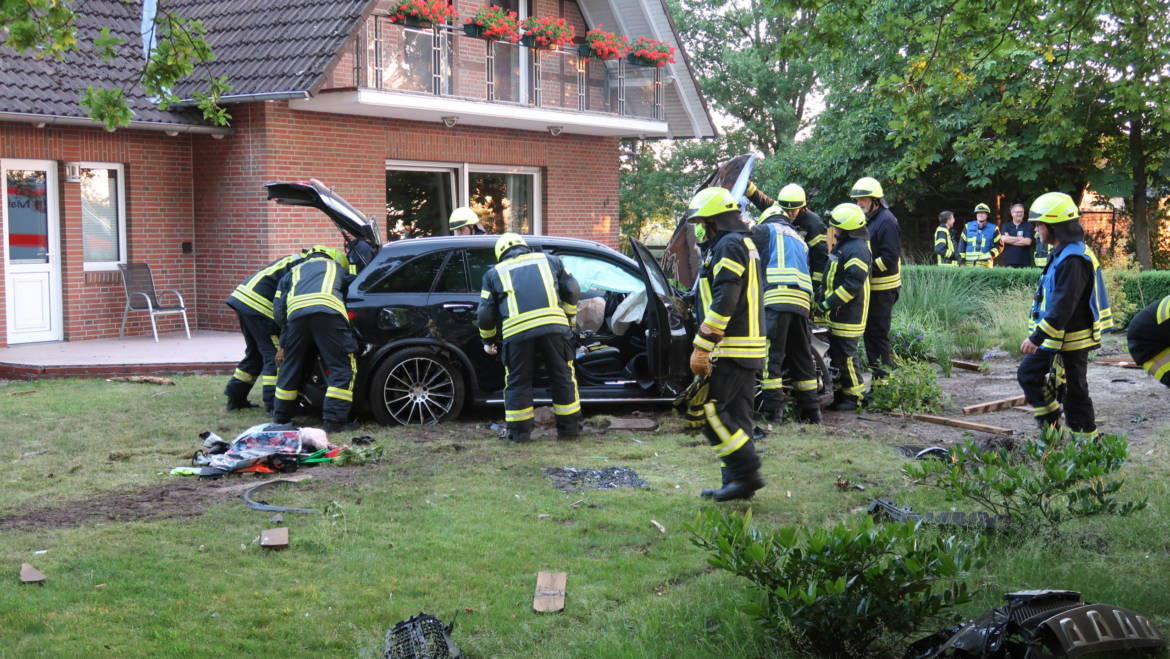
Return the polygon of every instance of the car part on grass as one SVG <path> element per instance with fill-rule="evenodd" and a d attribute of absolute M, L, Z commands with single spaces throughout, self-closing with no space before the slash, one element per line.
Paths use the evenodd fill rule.
<path fill-rule="evenodd" d="M 649 488 L 648 484 L 639 477 L 635 471 L 628 467 L 609 467 L 601 469 L 542 467 L 542 471 L 553 481 L 554 486 L 563 491 L 570 492 L 585 490 L 600 490 L 626 488 Z"/>
<path fill-rule="evenodd" d="M 880 498 L 871 501 L 868 507 L 868 513 L 879 521 L 885 519 L 899 523 L 910 522 L 921 522 L 926 525 L 949 526 L 983 530 L 994 530 L 1002 520 L 984 512 L 960 512 L 952 511 L 937 513 L 933 512 L 923 513 L 916 513 L 908 506 L 897 506 L 891 499 Z"/>
<path fill-rule="evenodd" d="M 1129 610 L 1107 604 L 1085 604 L 1079 592 L 1062 590 L 1027 590 L 1005 594 L 1007 604 L 987 611 L 976 618 L 941 631 L 913 643 L 903 655 L 903 659 L 929 659 L 937 657 L 996 659 L 1040 659 L 1048 657 L 1075 657 L 1106 652 L 1114 653 L 1166 647 L 1165 638 L 1153 627 L 1148 618 Z"/>
<path fill-rule="evenodd" d="M 315 510 L 303 508 L 274 506 L 270 505 L 263 501 L 256 502 L 251 496 L 278 483 L 294 483 L 295 481 L 284 479 L 274 479 L 259 484 L 243 492 L 242 498 L 247 506 L 255 510 L 280 513 L 287 512 L 292 512 L 312 514 Z"/>
<path fill-rule="evenodd" d="M 462 651 L 450 636 L 455 624 L 454 617 L 450 625 L 444 625 L 440 619 L 421 611 L 419 614 L 398 623 L 387 632 L 384 641 L 383 659 L 457 659 L 463 656 Z"/>

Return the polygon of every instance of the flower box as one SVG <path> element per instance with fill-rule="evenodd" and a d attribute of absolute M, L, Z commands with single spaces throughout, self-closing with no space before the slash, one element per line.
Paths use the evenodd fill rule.
<path fill-rule="evenodd" d="M 523 24 L 525 34 L 520 41 L 525 46 L 538 49 L 551 50 L 570 44 L 575 36 L 575 28 L 563 18 L 554 19 L 547 17 L 528 17 Z"/>
<path fill-rule="evenodd" d="M 669 63 L 674 63 L 674 47 L 666 43 L 645 37 L 639 37 L 633 46 L 627 58 L 628 62 L 636 66 L 655 67 L 662 67 Z"/>
<path fill-rule="evenodd" d="M 489 40 L 499 40 L 514 43 L 520 41 L 518 13 L 496 6 L 485 6 L 479 8 L 464 26 L 464 32 L 469 36 Z"/>
<path fill-rule="evenodd" d="M 448 0 L 399 0 L 390 8 L 390 18 L 393 22 L 402 24 L 408 27 L 430 27 L 434 25 L 456 20 L 458 16 L 457 11 L 449 4 Z"/>
<path fill-rule="evenodd" d="M 594 58 L 605 60 L 619 59 L 626 56 L 631 48 L 628 39 L 624 36 L 619 37 L 613 33 L 602 30 L 599 24 L 598 27 L 588 31 L 585 38 L 586 43 L 579 46 L 578 52 L 581 57 Z"/>

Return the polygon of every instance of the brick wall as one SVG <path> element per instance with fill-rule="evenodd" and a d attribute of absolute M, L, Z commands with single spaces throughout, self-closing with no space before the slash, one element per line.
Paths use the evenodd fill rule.
<path fill-rule="evenodd" d="M 80 184 L 64 182 L 64 162 L 91 161 L 122 163 L 125 173 L 127 241 L 130 260 L 148 262 L 153 268 L 157 288 L 177 288 L 190 304 L 196 297 L 193 255 L 182 254 L 182 242 L 193 241 L 191 175 L 191 142 L 188 136 L 169 137 L 160 132 L 122 131 L 111 133 L 95 128 L 53 127 L 37 128 L 31 124 L 0 123 L 0 157 L 57 161 L 60 226 L 64 334 L 66 341 L 117 336 L 124 303 L 123 287 L 118 273 L 84 271 Z M 151 332 L 145 313 L 132 313 L 126 331 L 129 336 Z M 181 331 L 181 322 L 175 316 L 160 317 L 160 331 Z M 0 285 L 0 346 L 7 343 L 7 323 L 4 317 L 3 289 Z M 0 278 L 3 274 L 3 262 L 0 258 Z"/>

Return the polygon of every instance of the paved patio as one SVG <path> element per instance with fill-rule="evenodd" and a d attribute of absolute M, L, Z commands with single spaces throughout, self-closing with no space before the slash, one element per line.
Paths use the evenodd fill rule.
<path fill-rule="evenodd" d="M 118 375 L 178 374 L 230 374 L 244 353 L 245 343 L 240 332 L 193 331 L 189 341 L 182 332 L 160 335 L 157 344 L 150 335 L 123 338 L 20 344 L 0 349 L 0 379 L 35 379 L 49 377 L 108 377 Z"/>

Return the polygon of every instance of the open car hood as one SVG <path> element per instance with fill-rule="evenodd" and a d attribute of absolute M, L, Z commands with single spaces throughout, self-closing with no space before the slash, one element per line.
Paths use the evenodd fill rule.
<path fill-rule="evenodd" d="M 667 276 L 677 282 L 683 288 L 688 290 L 694 286 L 700 264 L 700 252 L 694 232 L 686 221 L 680 218 L 661 260 L 661 267 Z M 742 209 L 748 204 L 745 194 L 757 156 L 753 154 L 742 154 L 723 163 L 711 173 L 695 191 L 695 193 L 707 187 L 725 187 L 739 201 Z"/>
<path fill-rule="evenodd" d="M 313 207 L 322 211 L 346 234 L 354 240 L 364 242 L 376 252 L 381 247 L 374 222 L 333 192 L 319 180 L 311 179 L 307 181 L 282 182 L 276 181 L 266 183 L 267 199 L 275 201 L 280 204 Z"/>

